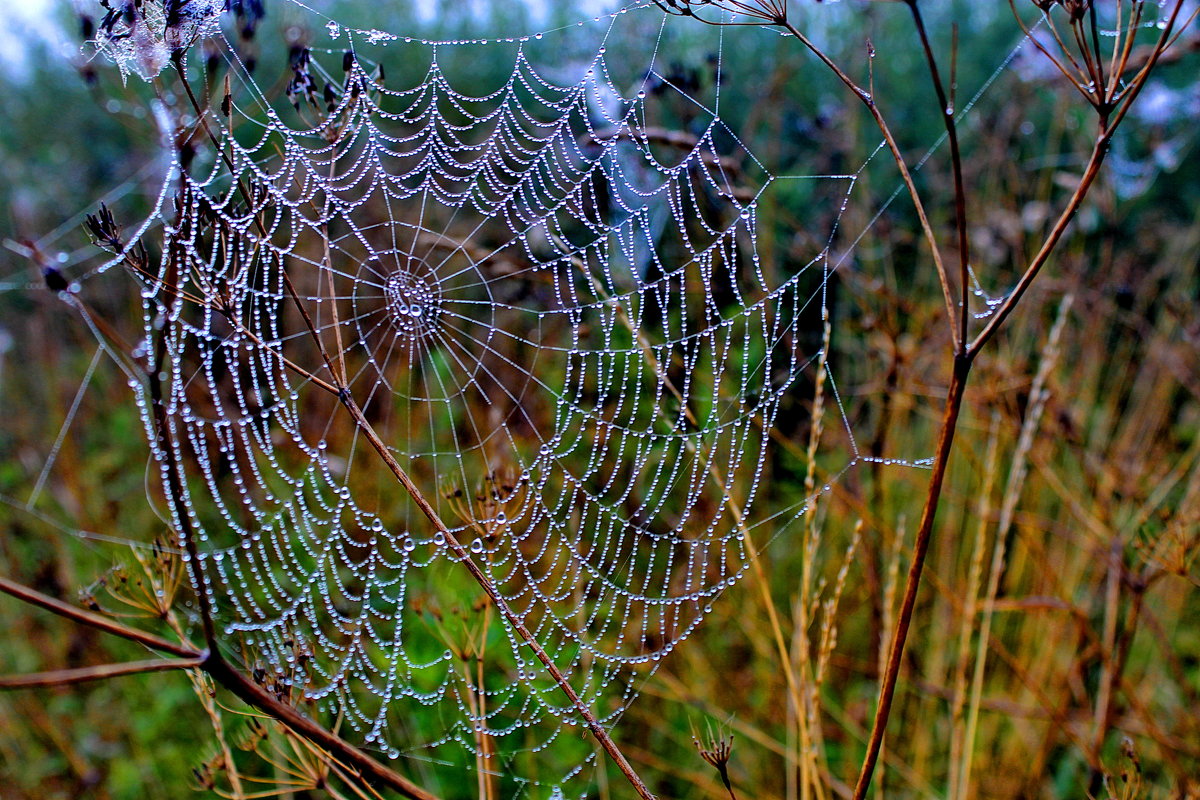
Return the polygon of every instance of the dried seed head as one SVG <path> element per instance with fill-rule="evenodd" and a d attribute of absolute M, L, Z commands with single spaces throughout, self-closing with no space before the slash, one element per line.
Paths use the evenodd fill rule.
<path fill-rule="evenodd" d="M 728 772 L 728 764 L 731 756 L 733 740 L 732 732 L 727 738 L 722 734 L 718 736 L 708 726 L 702 743 L 698 734 L 693 730 L 693 742 L 702 758 L 717 770 L 724 785 L 732 798 L 736 798 Z"/>
<path fill-rule="evenodd" d="M 705 10 L 713 10 L 730 14 L 742 19 L 749 19 L 768 24 L 782 24 L 787 21 L 787 0 L 654 0 L 657 6 L 669 14 L 680 16 L 696 16 L 698 12 Z"/>
<path fill-rule="evenodd" d="M 87 214 L 84 227 L 97 245 L 118 253 L 123 247 L 123 242 L 121 238 L 121 227 L 117 224 L 111 210 L 102 202 L 96 215 Z"/>
<path fill-rule="evenodd" d="M 107 11 L 91 41 L 97 50 L 112 59 L 125 79 L 131 70 L 147 81 L 159 75 L 174 55 L 185 50 L 198 40 L 217 29 L 220 15 L 224 7 L 221 0 L 124 0 L 102 0 L 101 4 Z"/>
<path fill-rule="evenodd" d="M 47 265 L 42 268 L 43 277 L 46 287 L 51 291 L 56 293 L 68 291 L 71 285 L 62 272 L 52 265 Z"/>

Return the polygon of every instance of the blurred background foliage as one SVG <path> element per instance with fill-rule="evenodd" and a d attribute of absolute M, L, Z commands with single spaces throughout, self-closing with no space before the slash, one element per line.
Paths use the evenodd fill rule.
<path fill-rule="evenodd" d="M 1200 171 L 1196 159 L 1200 98 L 1194 25 L 1147 88 L 1066 243 L 974 375 L 878 785 L 879 796 L 957 796 L 946 788 L 971 759 L 971 797 L 1119 797 L 1139 775 L 1145 796 L 1200 797 L 1200 315 Z M 46 290 L 20 242 L 33 239 L 75 279 L 100 262 L 77 224 L 104 199 L 125 219 L 140 219 L 158 186 L 161 153 L 135 78 L 126 87 L 114 70 L 30 35 L 0 76 L 0 419 L 0 571 L 47 593 L 70 599 L 131 555 L 122 541 L 146 543 L 166 533 L 138 415 L 126 387 L 80 320 Z M 662 797 L 725 797 L 718 774 L 700 757 L 692 735 L 714 722 L 735 736 L 728 772 L 740 797 L 807 798 L 804 746 L 816 748 L 815 771 L 828 796 L 842 794 L 857 769 L 877 687 L 879 656 L 924 490 L 924 470 L 878 463 L 847 472 L 810 517 L 761 533 L 762 572 L 727 593 L 699 633 L 662 664 L 617 728 L 617 740 Z M 767 270 L 791 276 L 823 249 L 836 222 L 833 252 L 846 260 L 830 283 L 835 377 L 859 449 L 883 460 L 929 457 L 949 361 L 940 295 L 908 201 L 887 202 L 899 184 L 893 167 L 877 155 L 863 172 L 843 214 L 844 181 L 777 180 L 760 200 L 760 247 Z M 976 272 L 987 295 L 1000 295 L 1038 242 L 1090 146 L 1090 115 L 1021 39 L 1005 3 L 932 3 L 927 14 L 943 53 L 957 24 L 959 100 L 992 83 L 962 123 Z M 0 696 L 0 798 L 176 798 L 198 790 L 194 771 L 216 748 L 206 715 L 182 675 L 162 674 Z M 793 41 L 758 28 L 717 30 L 675 19 L 609 43 L 613 63 L 631 65 L 630 84 L 655 41 L 670 81 L 709 104 L 719 87 L 721 116 L 775 176 L 843 174 L 867 162 L 880 140 L 860 106 Z M 863 80 L 871 40 L 876 96 L 911 163 L 931 153 L 917 175 L 939 231 L 951 232 L 953 207 L 940 119 L 903 3 L 796 3 L 793 21 Z M 572 23 L 592 10 L 561 1 L 548 12 L 517 0 L 436 3 L 430 8 L 344 1 L 319 7 L 346 24 L 441 38 L 511 35 Z M 22 672 L 136 658 L 137 649 L 0 599 L 0 673 Z M 794 667 L 821 651 L 822 616 L 809 606 L 820 579 L 832 585 L 860 520 L 863 529 L 832 622 L 826 673 L 812 685 L 819 729 L 802 735 L 763 605 L 768 599 L 782 619 Z M 285 0 L 271 0 L 250 49 L 260 85 L 281 87 L 289 75 L 287 45 L 319 36 Z M 1007 545 L 981 696 L 965 710 L 952 699 L 978 641 L 977 594 L 997 537 Z M 799 400 L 768 468 L 768 501 L 781 509 L 804 495 L 809 411 Z M 499 48 L 447 50 L 444 67 L 462 91 L 486 92 L 508 78 L 512 52 Z M 117 271 L 86 283 L 90 303 L 110 317 L 137 326 L 137 288 Z M 817 481 L 837 471 L 852 446 L 829 410 Z M 78 50 L 79 15 L 65 3 L 49 12 Z M 432 775 L 430 789 L 449 797 L 476 796 L 473 778 L 456 785 Z M 397 84 L 419 80 L 428 63 L 386 63 Z M 954 744 L 957 730 L 974 711 L 979 729 L 967 753 Z M 598 796 L 625 796 L 616 774 L 597 776 Z M 1035 417 L 1034 375 L 1044 371 L 1045 412 Z M 691 124 L 683 107 L 670 110 L 678 129 Z M 807 321 L 814 350 L 821 337 L 816 318 Z M 1057 319 L 1059 356 L 1048 343 Z"/>

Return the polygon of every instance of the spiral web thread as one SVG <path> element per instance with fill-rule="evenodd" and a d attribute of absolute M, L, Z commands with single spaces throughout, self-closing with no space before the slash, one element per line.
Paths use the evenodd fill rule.
<path fill-rule="evenodd" d="M 768 521 L 777 530 L 804 507 L 755 517 L 771 434 L 787 394 L 822 370 L 851 444 L 847 469 L 864 461 L 821 353 L 802 349 L 796 321 L 810 305 L 825 309 L 831 243 L 795 276 L 771 281 L 757 254 L 756 199 L 776 179 L 844 181 L 847 199 L 860 174 L 772 177 L 710 108 L 662 78 L 652 54 L 632 89 L 620 89 L 602 44 L 626 11 L 595 20 L 597 45 L 579 75 L 563 79 L 551 32 L 507 40 L 432 43 L 327 23 L 333 47 L 296 60 L 290 107 L 275 109 L 216 31 L 239 85 L 224 109 L 203 114 L 222 155 L 203 149 L 186 165 L 176 147 L 152 224 L 163 229 L 163 259 L 142 277 L 147 342 L 165 339 L 169 365 L 163 377 L 172 457 L 158 449 L 147 385 L 131 380 L 163 478 L 176 463 L 211 602 L 227 635 L 240 637 L 257 656 L 246 668 L 342 720 L 343 730 L 387 754 L 463 765 L 465 758 L 525 784 L 564 784 L 597 757 L 576 732 L 579 713 L 372 450 L 329 386 L 344 385 L 370 425 L 508 606 L 605 726 L 616 723 L 643 676 L 697 627 L 716 599 L 749 569 L 745 534 Z M 438 61 L 450 48 L 503 48 L 513 59 L 505 85 L 480 97 L 459 92 Z M 666 91 L 692 105 L 707 123 L 695 138 L 669 138 L 654 126 L 657 97 Z M 371 55 L 429 64 L 420 81 L 393 87 Z M 631 9 L 644 27 L 661 12 Z"/>

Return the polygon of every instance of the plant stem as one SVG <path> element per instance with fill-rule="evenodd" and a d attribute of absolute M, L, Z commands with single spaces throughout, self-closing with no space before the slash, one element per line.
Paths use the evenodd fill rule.
<path fill-rule="evenodd" d="M 882 744 L 899 674 L 905 644 L 911 623 L 922 572 L 931 539 L 936 514 L 973 358 L 971 354 L 955 354 L 952 375 L 944 408 L 933 470 L 914 546 L 914 552 L 894 632 L 881 688 L 879 702 L 868 743 L 868 748 L 853 795 L 854 800 L 863 800 L 866 796 Z"/>
<path fill-rule="evenodd" d="M 491 580 L 474 561 L 465 547 L 459 542 L 376 433 L 347 389 L 342 388 L 339 396 L 360 430 L 435 529 L 444 536 L 447 546 L 485 592 L 509 624 L 527 643 L 538 659 L 584 720 L 585 724 L 642 800 L 655 800 L 653 795 L 597 718 L 583 701 L 538 641 L 512 609 Z"/>
<path fill-rule="evenodd" d="M 266 712 L 302 737 L 326 749 L 354 775 L 372 785 L 392 788 L 411 800 L 437 800 L 435 796 L 379 763 L 358 748 L 337 736 L 292 706 L 277 700 L 265 690 L 250 680 L 218 654 L 211 654 L 202 668 L 216 681 L 248 704 Z"/>
<path fill-rule="evenodd" d="M 195 658 L 203 653 L 187 644 L 180 644 L 121 624 L 108 618 L 61 601 L 6 578 L 0 576 L 0 591 L 31 605 L 39 607 L 76 622 L 144 645 L 152 649 L 184 658 Z"/>
<path fill-rule="evenodd" d="M 192 658 L 170 659 L 157 659 L 115 664 L 108 664 L 70 669 L 57 670 L 11 676 L 0 676 L 0 690 L 39 688 L 58 686 L 80 683 L 136 674 L 196 668 L 204 662 L 203 655 Z"/>
<path fill-rule="evenodd" d="M 438 800 L 433 795 L 377 762 L 361 750 L 332 733 L 291 706 L 278 700 L 248 679 L 215 651 L 199 651 L 120 624 L 97 614 L 73 606 L 0 576 L 0 590 L 22 601 L 47 610 L 81 624 L 122 637 L 161 651 L 181 656 L 181 660 L 167 660 L 39 673 L 41 677 L 56 675 L 60 678 L 56 683 L 77 682 L 86 671 L 111 670 L 108 674 L 94 676 L 104 678 L 154 669 L 128 669 L 153 663 L 162 664 L 162 669 L 198 668 L 247 703 L 278 720 L 299 735 L 326 749 L 356 775 L 373 785 L 390 788 L 413 800 Z M 9 688 L 28 688 L 47 684 L 27 683 L 20 685 L 10 683 Z M 63 681 L 63 677 L 77 679 Z"/>
<path fill-rule="evenodd" d="M 917 0 L 907 0 L 924 52 L 939 105 L 939 115 L 943 120 L 947 132 L 954 186 L 955 225 L 958 237 L 960 297 L 958 336 L 955 341 L 956 350 L 962 351 L 965 347 L 968 334 L 969 314 L 969 281 L 970 247 L 967 220 L 966 198 L 961 153 L 958 137 L 953 96 L 953 84 L 948 97 L 930 42 Z M 953 63 L 951 71 L 953 82 Z"/>
<path fill-rule="evenodd" d="M 789 21 L 782 19 L 777 23 L 799 41 L 836 75 L 838 79 L 863 102 L 883 136 L 886 144 L 897 166 L 910 198 L 914 204 L 924 236 L 930 248 L 941 287 L 954 342 L 965 340 L 965 333 L 959 331 L 959 324 L 947 270 L 943 261 L 937 237 L 928 218 L 923 202 L 897 142 L 889 127 L 872 94 L 861 87 L 825 53 L 810 40 Z"/>
<path fill-rule="evenodd" d="M 918 532 L 899 617 L 893 638 L 867 751 L 853 795 L 854 800 L 865 798 L 879 754 L 892 704 L 904 649 L 919 587 L 967 381 L 974 359 L 1012 313 L 1062 238 L 1099 173 L 1115 130 L 1140 92 L 1157 61 L 1169 44 L 1183 1 L 1178 0 L 1146 65 L 1128 84 L 1117 99 L 1105 97 L 1093 103 L 1099 115 L 1096 138 L 1087 164 L 1073 193 L 1038 252 L 1026 268 L 1016 285 L 974 340 L 967 344 L 966 315 L 961 330 L 951 312 L 952 331 L 956 345 L 953 372 L 943 416 L 935 461 Z M 928 58 L 934 83 L 941 97 L 941 84 L 915 0 L 906 0 L 912 11 Z M 846 84 L 867 100 L 833 63 L 823 58 Z M 958 207 L 959 235 L 964 236 L 964 207 Z M 954 158 L 957 196 L 960 189 L 959 159 Z M 939 275 L 947 292 L 945 271 L 938 259 Z M 887 133 L 872 103 L 868 103 L 887 138 Z M 816 49 L 789 25 L 789 29 L 811 49 Z M 953 119 L 947 116 L 948 134 L 953 135 Z M 916 194 L 915 187 L 909 186 L 910 193 Z M 900 160 L 902 174 L 907 174 Z M 922 225 L 927 224 L 922 212 Z"/>

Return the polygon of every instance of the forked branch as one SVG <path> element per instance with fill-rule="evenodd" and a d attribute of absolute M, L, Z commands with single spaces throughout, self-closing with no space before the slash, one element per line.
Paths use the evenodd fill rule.
<path fill-rule="evenodd" d="M 1099 173 L 1115 130 L 1140 92 L 1156 63 L 1172 42 L 1183 0 L 1177 0 L 1173 10 L 1166 20 L 1154 51 L 1143 68 L 1126 85 L 1109 87 L 1103 80 L 1095 80 L 1100 95 L 1093 104 L 1098 114 L 1096 138 L 1086 166 L 1075 189 L 1045 240 L 1013 289 L 976 338 L 955 353 L 952 376 L 944 408 L 936 456 L 914 548 L 913 557 L 880 691 L 879 700 L 866 753 L 853 796 L 855 800 L 862 800 L 866 797 L 885 734 L 926 558 L 964 394 L 974 360 L 1015 309 L 1062 238 Z M 1098 78 L 1104 74 L 1104 67 L 1093 60 L 1086 32 L 1079 32 L 1079 41 L 1091 71 Z M 916 6 L 916 0 L 909 0 L 924 45 L 932 58 Z M 935 64 L 930 61 L 935 86 L 940 85 Z M 1095 7 L 1089 5 L 1090 27 L 1095 24 Z M 1120 63 L 1109 65 L 1109 74 L 1121 72 Z M 1136 32 L 1136 27 L 1125 31 L 1131 41 Z M 956 165 L 956 194 L 959 189 L 959 173 Z M 961 341 L 966 343 L 968 334 L 964 326 Z M 1076 28 L 1083 28 L 1082 19 L 1073 21 Z"/>
<path fill-rule="evenodd" d="M 816 56 L 864 105 L 882 134 L 887 147 L 895 162 L 908 194 L 914 205 L 924 237 L 930 249 L 942 291 L 953 341 L 958 342 L 964 340 L 965 334 L 960 328 L 948 272 L 941 254 L 940 244 L 927 215 L 923 201 L 897 141 L 871 92 L 858 85 L 831 57 L 818 47 L 785 17 L 777 23 Z"/>
<path fill-rule="evenodd" d="M 1118 30 L 1108 64 L 1101 49 L 1096 7 L 1093 3 L 1068 4 L 1067 12 L 1072 31 L 1065 42 L 1050 16 L 1056 0 L 1035 0 L 1061 53 L 1057 54 L 1031 32 L 1010 0 L 1019 25 L 1037 49 L 1063 74 L 1098 113 L 1097 131 L 1091 152 L 1075 188 L 1034 257 L 1023 270 L 1015 286 L 973 339 L 968 331 L 970 260 L 965 184 L 955 118 L 953 65 L 949 93 L 943 80 L 919 8 L 919 0 L 903 0 L 911 11 L 949 141 L 954 189 L 955 225 L 959 255 L 959 297 L 957 308 L 936 235 L 928 219 L 923 202 L 896 141 L 871 92 L 862 87 L 788 20 L 784 2 L 765 3 L 754 0 L 655 0 L 668 13 L 692 17 L 710 25 L 739 24 L 702 18 L 695 9 L 709 6 L 752 19 L 753 23 L 778 26 L 803 44 L 867 107 L 896 163 L 906 189 L 915 206 L 923 234 L 929 245 L 946 305 L 954 349 L 951 379 L 944 405 L 935 456 L 906 585 L 887 660 L 868 746 L 853 795 L 854 800 L 865 799 L 882 745 L 941 496 L 941 491 L 973 361 L 1014 311 L 1062 239 L 1099 174 L 1113 136 L 1156 65 L 1181 33 L 1175 32 L 1185 0 L 1176 0 L 1170 13 L 1162 21 L 1157 41 L 1143 57 L 1130 61 L 1135 38 L 1142 25 L 1145 0 L 1132 0 L 1128 17 L 1118 16 Z M 1184 27 L 1195 21 L 1200 9 L 1189 16 Z M 1077 59 L 1067 41 L 1079 51 Z"/>

